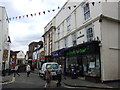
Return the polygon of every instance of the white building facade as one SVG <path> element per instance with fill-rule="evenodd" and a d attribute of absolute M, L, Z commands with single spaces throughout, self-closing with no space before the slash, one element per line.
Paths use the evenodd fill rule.
<path fill-rule="evenodd" d="M 0 5 L 0 70 L 7 69 L 9 68 L 9 63 L 10 49 L 10 42 L 11 44 L 8 30 L 9 27 L 8 26 L 8 21 L 7 17 L 8 19 L 7 14 L 5 8 L 6 7 L 1 7 Z"/>
<path fill-rule="evenodd" d="M 25 55 L 23 51 L 21 49 L 17 54 L 16 60 L 16 64 L 21 65 L 25 64 Z"/>
<path fill-rule="evenodd" d="M 118 9 L 119 9 L 119 5 L 118 0 L 115 1 L 117 2 L 109 2 L 109 0 L 106 1 L 108 2 L 100 2 L 102 1 L 96 2 L 89 2 L 89 0 L 85 0 L 84 2 L 72 2 L 69 0 L 61 9 L 58 13 L 53 19 L 54 21 L 55 19 L 55 29 L 53 34 L 54 38 L 52 38 L 54 44 L 51 55 L 54 58 L 61 64 L 63 64 L 64 70 L 66 73 L 70 73 L 70 69 L 72 65 L 73 66 L 78 70 L 78 75 L 85 77 L 87 81 L 88 80 L 100 81 L 119 80 L 120 78 L 120 74 L 118 71 L 118 53 L 120 52 L 120 48 L 118 45 L 119 41 L 118 36 L 120 21 Z M 48 34 L 45 33 L 50 32 L 51 32 L 51 29 L 46 29 L 45 32 L 44 36 L 45 40 L 48 39 Z M 50 42 L 46 42 L 46 47 L 50 47 L 47 44 Z M 49 50 L 46 48 L 45 52 Z"/>

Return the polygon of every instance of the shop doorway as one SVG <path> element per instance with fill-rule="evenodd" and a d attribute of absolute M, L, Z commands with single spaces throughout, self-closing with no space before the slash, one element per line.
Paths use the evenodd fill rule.
<path fill-rule="evenodd" d="M 78 71 L 79 71 L 78 75 L 82 77 L 84 76 L 83 63 L 82 56 L 78 56 L 77 59 L 78 67 Z"/>

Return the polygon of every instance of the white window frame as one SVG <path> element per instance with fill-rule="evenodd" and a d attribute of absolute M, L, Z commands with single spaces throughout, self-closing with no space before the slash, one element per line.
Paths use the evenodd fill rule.
<path fill-rule="evenodd" d="M 67 48 L 68 46 L 68 37 L 64 38 L 64 47 Z"/>
<path fill-rule="evenodd" d="M 86 20 L 90 18 L 90 7 L 88 2 L 84 4 L 83 7 L 84 16 L 84 20 Z M 88 4 L 88 6 L 85 5 Z"/>
<path fill-rule="evenodd" d="M 67 26 L 66 24 L 67 28 L 67 31 L 70 31 L 71 29 L 71 14 L 68 18 L 67 16 L 66 22 Z"/>
<path fill-rule="evenodd" d="M 76 41 L 77 37 L 75 32 L 74 34 L 70 35 L 72 36 L 72 45 L 75 46 L 77 45 L 77 39 Z M 75 42 L 75 43 L 74 44 L 74 42 Z"/>
<path fill-rule="evenodd" d="M 87 42 L 93 41 L 94 39 L 94 28 L 92 24 L 88 25 L 85 29 L 86 29 L 86 34 Z"/>
<path fill-rule="evenodd" d="M 60 37 L 60 26 L 58 26 L 57 29 L 57 37 L 55 37 L 59 39 Z"/>

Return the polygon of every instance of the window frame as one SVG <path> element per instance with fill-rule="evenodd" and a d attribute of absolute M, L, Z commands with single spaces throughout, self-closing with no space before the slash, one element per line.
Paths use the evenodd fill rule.
<path fill-rule="evenodd" d="M 88 2 L 84 4 L 83 7 L 84 16 L 84 20 L 86 20 L 90 18 L 90 7 Z M 88 6 L 85 5 L 88 4 Z"/>

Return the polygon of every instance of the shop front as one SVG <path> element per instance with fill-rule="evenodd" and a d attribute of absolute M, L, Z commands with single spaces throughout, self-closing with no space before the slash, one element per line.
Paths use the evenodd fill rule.
<path fill-rule="evenodd" d="M 64 50 L 66 49 L 62 48 L 64 49 L 60 49 L 51 53 L 53 62 L 56 62 L 60 65 L 62 65 L 64 71 L 65 63 L 65 59 Z"/>
<path fill-rule="evenodd" d="M 71 67 L 75 67 L 76 70 L 79 77 L 80 76 L 85 77 L 85 79 L 91 81 L 96 82 L 100 81 L 101 73 L 100 57 L 100 50 L 99 43 L 101 42 L 97 41 L 91 41 L 93 42 L 89 42 L 78 45 L 74 47 L 69 48 L 65 51 L 66 59 L 66 67 L 65 65 L 66 70 L 65 72 L 69 74 L 71 73 Z"/>

